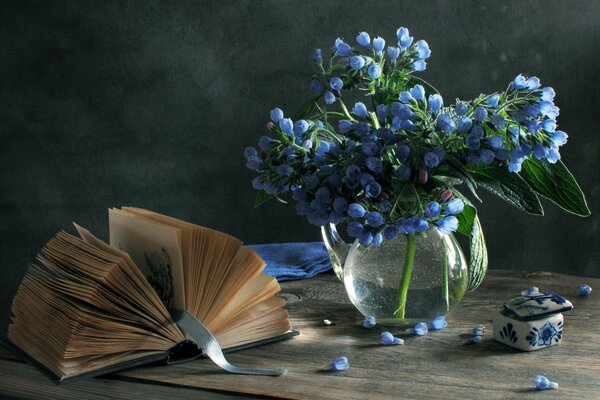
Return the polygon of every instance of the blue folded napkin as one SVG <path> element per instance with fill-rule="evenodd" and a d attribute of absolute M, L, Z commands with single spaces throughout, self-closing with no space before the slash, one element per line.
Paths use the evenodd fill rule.
<path fill-rule="evenodd" d="M 279 281 L 293 280 L 310 278 L 331 268 L 331 264 L 328 253 L 323 243 L 317 242 L 312 243 L 283 243 L 252 245 L 246 246 L 257 252 L 266 262 L 264 273 L 274 277 Z"/>

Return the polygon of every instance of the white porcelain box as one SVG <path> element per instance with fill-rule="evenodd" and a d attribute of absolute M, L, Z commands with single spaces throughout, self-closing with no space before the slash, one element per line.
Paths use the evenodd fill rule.
<path fill-rule="evenodd" d="M 493 336 L 496 341 L 524 351 L 531 351 L 549 347 L 558 344 L 562 341 L 564 319 L 562 313 L 573 308 L 572 304 L 565 298 L 557 294 L 549 292 L 543 292 L 516 297 L 504 303 L 504 309 L 496 314 L 493 319 Z"/>

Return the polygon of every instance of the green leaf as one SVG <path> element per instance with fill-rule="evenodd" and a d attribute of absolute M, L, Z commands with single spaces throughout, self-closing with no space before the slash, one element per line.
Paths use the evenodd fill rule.
<path fill-rule="evenodd" d="M 293 113 L 292 118 L 295 121 L 308 117 L 313 111 L 315 107 L 316 102 L 319 98 L 321 96 L 315 96 L 306 101 L 304 104 Z"/>
<path fill-rule="evenodd" d="M 474 221 L 477 215 L 476 209 L 472 205 L 466 204 L 465 205 L 462 212 L 456 216 L 459 222 L 458 228 L 458 232 L 464 235 L 470 236 L 472 232 Z"/>
<path fill-rule="evenodd" d="M 260 190 L 257 195 L 255 201 L 255 207 L 257 207 L 274 197 L 276 196 L 272 195 L 271 195 L 266 192 L 267 191 L 261 190 Z"/>
<path fill-rule="evenodd" d="M 488 258 L 487 250 L 485 240 L 479 219 L 476 215 L 475 217 L 473 227 L 471 234 L 469 268 L 469 290 L 475 290 L 482 282 L 487 270 Z"/>
<path fill-rule="evenodd" d="M 551 164 L 544 160 L 540 161 L 530 158 L 523 162 L 522 167 L 521 175 L 531 188 L 540 195 L 550 200 L 565 210 L 579 216 L 585 217 L 591 214 L 581 189 L 573 176 L 562 162 L 558 160 L 555 164 Z"/>
<path fill-rule="evenodd" d="M 521 210 L 534 215 L 543 215 L 543 209 L 536 194 L 523 178 L 517 174 L 509 172 L 506 167 L 498 165 L 488 165 L 482 164 L 467 166 L 467 169 L 478 185 L 512 205 Z"/>

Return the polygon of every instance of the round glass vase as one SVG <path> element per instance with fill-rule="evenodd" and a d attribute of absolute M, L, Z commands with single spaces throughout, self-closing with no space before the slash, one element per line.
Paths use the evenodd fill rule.
<path fill-rule="evenodd" d="M 349 249 L 339 238 L 334 226 L 324 227 L 323 235 L 338 277 L 343 280 L 348 296 L 357 309 L 365 316 L 374 316 L 379 324 L 407 326 L 429 321 L 438 316 L 445 316 L 461 301 L 468 287 L 468 269 L 466 260 L 460 247 L 454 236 L 442 234 L 436 229 L 431 229 L 423 234 L 401 235 L 392 240 L 384 240 L 380 246 L 362 246 L 356 240 Z M 332 242 L 331 237 L 337 238 L 338 242 Z"/>

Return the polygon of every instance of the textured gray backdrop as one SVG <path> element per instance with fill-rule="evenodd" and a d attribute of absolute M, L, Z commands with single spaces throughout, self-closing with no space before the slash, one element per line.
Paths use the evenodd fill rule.
<path fill-rule="evenodd" d="M 586 220 L 572 216 L 545 201 L 546 217 L 527 216 L 486 195 L 479 211 L 488 240 L 491 267 L 558 271 L 586 276 L 600 276 L 599 205 L 599 164 L 600 2 L 596 1 L 350 1 L 123 1 L 119 2 L 3 1 L 0 7 L 0 163 L 0 237 L 1 259 L 0 328 L 7 322 L 10 301 L 28 263 L 51 236 L 74 220 L 106 239 L 107 235 L 107 207 L 125 205 L 145 207 L 231 233 L 250 243 L 319 240 L 318 230 L 296 215 L 292 207 L 273 203 L 258 209 L 253 208 L 252 172 L 245 168 L 242 150 L 264 134 L 269 110 L 275 106 L 291 111 L 309 94 L 307 84 L 314 67 L 311 55 L 314 47 L 328 48 L 338 35 L 352 40 L 360 30 L 392 40 L 398 25 L 409 27 L 416 39 L 425 38 L 434 52 L 424 77 L 435 85 L 448 100 L 503 89 L 517 73 L 535 74 L 556 89 L 560 127 L 571 135 L 562 157 L 580 181 L 594 215 Z"/>

